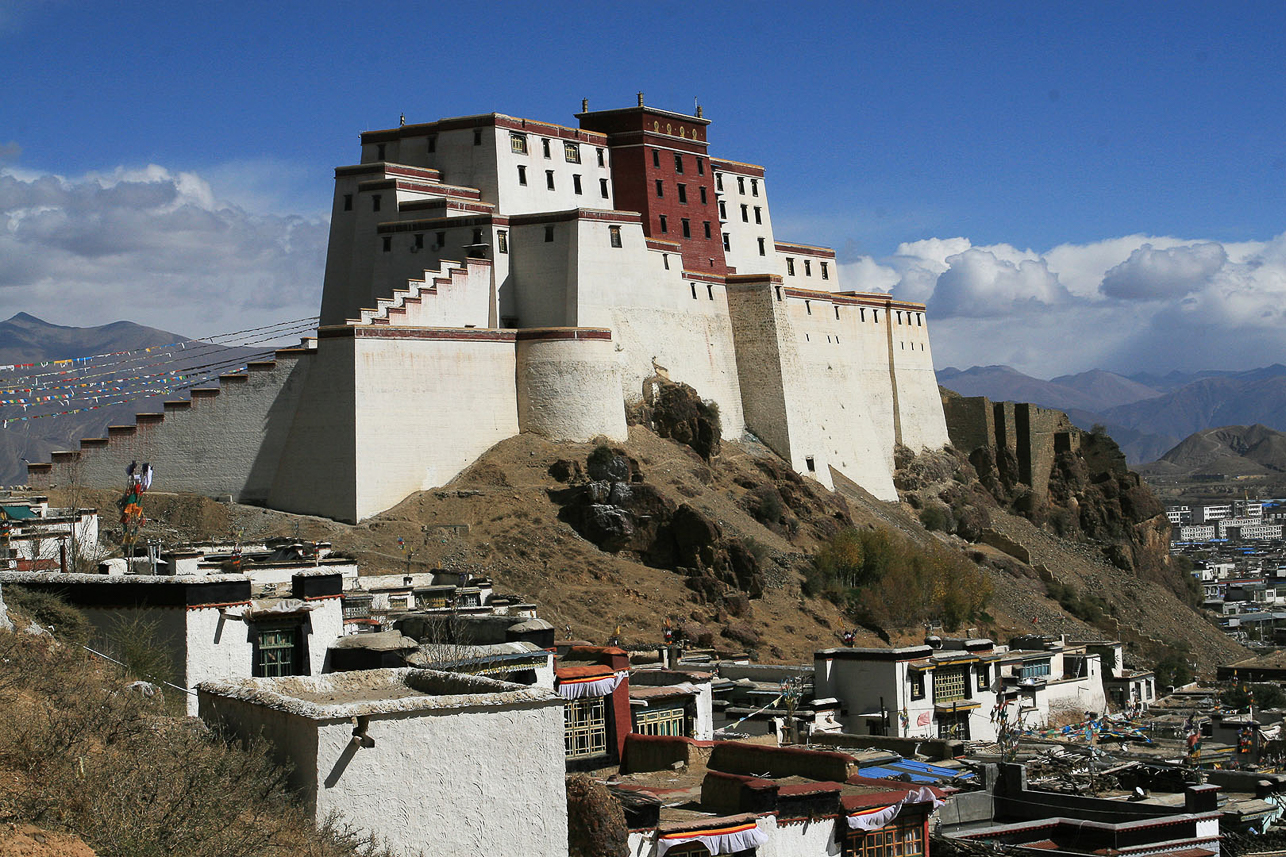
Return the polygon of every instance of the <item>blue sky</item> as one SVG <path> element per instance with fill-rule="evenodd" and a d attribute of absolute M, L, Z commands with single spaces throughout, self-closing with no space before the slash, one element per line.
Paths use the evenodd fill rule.
<path fill-rule="evenodd" d="M 888 289 L 930 305 L 938 365 L 1005 362 L 1044 375 L 1090 368 L 1221 368 L 1286 360 L 1274 310 L 1286 217 L 1286 4 L 757 3 L 93 3 L 0 1 L 0 170 L 17 188 L 0 202 L 11 240 L 0 231 L 0 273 L 0 312 L 25 310 L 65 324 L 99 323 L 125 317 L 190 333 L 226 329 L 316 303 L 333 166 L 355 160 L 359 130 L 490 110 L 571 124 L 584 96 L 595 109 L 629 105 L 640 88 L 650 104 L 680 111 L 704 105 L 714 154 L 767 165 L 777 238 L 829 243 L 840 253 L 847 287 Z M 120 203 L 121 185 L 169 188 L 167 198 Z M 40 197 L 32 188 L 43 175 L 58 176 L 63 197 Z M 1159 353 L 1155 346 L 1185 331 L 1188 348 Z M 180 208 L 186 244 L 178 244 L 172 218 Z M 124 255 L 102 248 L 117 236 L 130 247 Z M 1050 348 L 1051 337 L 1078 340 L 1078 347 Z M 129 297 L 131 279 L 156 300 Z M 50 246 L 66 254 L 60 265 L 44 261 Z M 997 348 L 1000 328 L 1016 336 Z"/>

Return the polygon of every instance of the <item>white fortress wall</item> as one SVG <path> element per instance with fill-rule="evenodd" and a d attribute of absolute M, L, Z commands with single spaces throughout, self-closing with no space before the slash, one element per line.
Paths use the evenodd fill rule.
<path fill-rule="evenodd" d="M 363 312 L 361 322 L 366 323 L 385 323 L 397 326 L 424 327 L 491 327 L 495 314 L 492 283 L 492 263 L 485 259 L 468 259 L 461 263 L 444 261 L 441 270 L 426 270 L 391 293 L 390 297 L 377 299 L 373 312 Z"/>
<path fill-rule="evenodd" d="M 622 248 L 612 248 L 603 223 L 582 222 L 578 323 L 612 328 L 621 365 L 621 388 L 625 401 L 640 402 L 644 380 L 656 373 L 655 364 L 665 368 L 672 380 L 691 385 L 703 399 L 714 400 L 719 406 L 724 439 L 739 439 L 743 430 L 741 395 L 725 287 L 718 277 L 683 271 L 678 245 L 645 239 L 637 216 L 624 214 L 634 222 L 621 222 Z"/>
<path fill-rule="evenodd" d="M 268 502 L 271 508 L 294 513 L 319 515 L 349 522 L 356 522 L 355 479 L 356 433 L 353 340 L 345 326 L 319 328 L 318 347 L 308 381 L 289 432 L 289 439 L 283 450 Z"/>
<path fill-rule="evenodd" d="M 892 328 L 894 347 L 892 352 L 903 445 L 918 453 L 922 448 L 939 449 L 948 443 L 949 439 L 932 357 L 927 319 L 922 306 L 912 305 L 900 311 L 894 303 L 894 323 Z M 902 315 L 902 324 L 898 324 L 898 312 Z"/>
<path fill-rule="evenodd" d="M 411 493 L 444 485 L 493 445 L 518 433 L 514 331 L 449 328 L 403 328 L 366 326 L 353 328 L 356 438 L 356 521 L 393 507 Z"/>
<path fill-rule="evenodd" d="M 711 159 L 716 176 L 716 197 L 721 204 L 720 217 L 722 232 L 726 235 L 725 258 L 727 266 L 739 273 L 777 273 L 778 269 L 763 167 L 720 159 Z"/>
<path fill-rule="evenodd" d="M 246 373 L 220 376 L 218 388 L 193 389 L 191 399 L 166 402 L 163 414 L 138 414 L 135 425 L 109 427 L 107 438 L 86 439 L 79 450 L 55 453 L 47 477 L 32 469 L 32 484 L 47 487 L 91 486 L 100 487 L 125 486 L 125 468 L 133 461 L 151 463 L 156 473 L 154 490 L 192 493 L 210 496 L 231 495 L 240 502 L 261 503 L 267 501 L 280 455 L 285 447 L 290 425 L 308 375 L 314 353 L 301 349 L 285 349 L 277 352 L 277 360 L 252 364 Z"/>
<path fill-rule="evenodd" d="M 522 431 L 530 431 L 554 440 L 584 442 L 601 435 L 617 441 L 624 441 L 628 435 L 620 389 L 620 374 L 610 330 L 583 328 L 525 329 L 517 332 L 517 385 L 519 425 Z"/>
<path fill-rule="evenodd" d="M 811 297 L 800 297 L 798 291 L 787 292 L 786 306 L 796 335 L 796 345 L 805 367 L 810 410 L 825 448 L 830 465 L 880 499 L 895 500 L 896 495 L 887 461 L 892 435 L 883 436 L 871 418 L 869 403 L 859 375 L 861 352 L 858 341 L 855 306 L 821 292 L 810 292 Z"/>
<path fill-rule="evenodd" d="M 808 379 L 808 370 L 796 344 L 803 339 L 791 323 L 779 277 L 769 274 L 757 275 L 734 275 L 728 277 L 729 310 L 736 342 L 736 356 L 747 429 L 757 436 L 801 474 L 815 479 L 829 488 L 831 483 L 825 444 L 814 420 L 812 387 Z"/>
<path fill-rule="evenodd" d="M 868 411 L 869 418 L 876 431 L 876 437 L 882 458 L 882 465 L 891 476 L 894 460 L 894 447 L 897 440 L 897 427 L 890 370 L 886 301 L 877 300 L 886 296 L 872 296 L 876 300 L 866 300 L 858 295 L 858 302 L 854 309 L 855 322 L 852 327 L 857 352 L 854 356 L 854 373 Z"/>
<path fill-rule="evenodd" d="M 536 215 L 522 216 L 511 219 L 511 255 L 508 287 L 512 293 L 512 319 L 518 327 L 574 327 L 580 324 L 577 317 L 575 298 L 577 263 L 577 232 L 574 213 L 564 212 L 545 216 Z"/>

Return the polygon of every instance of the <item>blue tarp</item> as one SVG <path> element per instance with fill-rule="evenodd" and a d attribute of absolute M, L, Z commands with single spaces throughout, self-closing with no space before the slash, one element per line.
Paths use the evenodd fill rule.
<path fill-rule="evenodd" d="M 930 784 L 955 778 L 968 779 L 975 777 L 973 772 L 933 765 L 915 760 L 903 759 L 887 764 L 858 769 L 862 776 L 873 778 L 895 778 L 907 774 L 912 782 Z"/>

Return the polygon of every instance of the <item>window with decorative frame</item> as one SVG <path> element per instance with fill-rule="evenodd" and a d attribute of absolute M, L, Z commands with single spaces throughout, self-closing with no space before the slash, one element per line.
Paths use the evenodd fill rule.
<path fill-rule="evenodd" d="M 925 675 L 923 671 L 917 670 L 912 670 L 909 675 L 910 683 L 910 695 L 912 700 L 920 700 L 925 698 Z"/>
<path fill-rule="evenodd" d="M 579 145 L 575 142 L 564 142 L 564 150 L 566 162 L 579 164 L 581 160 Z"/>
<path fill-rule="evenodd" d="M 956 668 L 952 669 L 939 669 L 934 671 L 934 703 L 939 703 L 965 699 L 967 695 L 966 680 L 967 672 L 966 668 Z"/>
<path fill-rule="evenodd" d="M 851 830 L 846 837 L 842 857 L 921 857 L 925 854 L 924 841 L 924 827 L 921 819 L 899 822 L 871 831 Z"/>
<path fill-rule="evenodd" d="M 526 155 L 528 152 L 528 146 L 527 137 L 524 133 L 510 132 L 511 150 L 513 153 Z"/>
<path fill-rule="evenodd" d="M 565 723 L 565 757 L 569 759 L 586 758 L 607 754 L 606 706 L 604 697 L 569 700 L 565 703 L 564 713 Z"/>
<path fill-rule="evenodd" d="M 1037 678 L 1044 678 L 1051 675 L 1051 665 L 1049 660 L 1024 663 L 1020 670 L 1020 679 Z"/>
<path fill-rule="evenodd" d="M 644 735 L 679 737 L 688 737 L 686 709 L 680 706 L 676 707 L 655 709 L 641 709 L 635 715 L 634 733 Z"/>

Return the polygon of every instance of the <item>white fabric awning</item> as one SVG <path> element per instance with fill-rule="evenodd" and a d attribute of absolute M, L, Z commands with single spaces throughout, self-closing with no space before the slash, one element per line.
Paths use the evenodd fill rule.
<path fill-rule="evenodd" d="M 587 681 L 559 681 L 557 689 L 558 694 L 565 699 L 573 699 L 603 697 L 611 694 L 627 676 L 627 672 L 618 672 L 612 675 Z"/>
<path fill-rule="evenodd" d="M 670 848 L 692 842 L 700 842 L 713 855 L 734 854 L 741 851 L 762 846 L 768 842 L 768 836 L 757 828 L 753 821 L 726 829 L 715 829 L 699 830 L 688 833 L 679 833 L 660 835 L 657 841 L 657 857 L 663 857 Z"/>
<path fill-rule="evenodd" d="M 913 804 L 931 803 L 934 809 L 946 803 L 940 799 L 927 786 L 907 793 L 899 802 L 875 811 L 868 810 L 846 816 L 849 829 L 869 831 L 881 828 L 892 822 L 901 812 L 905 806 Z"/>

